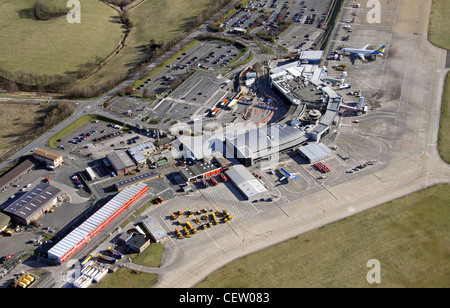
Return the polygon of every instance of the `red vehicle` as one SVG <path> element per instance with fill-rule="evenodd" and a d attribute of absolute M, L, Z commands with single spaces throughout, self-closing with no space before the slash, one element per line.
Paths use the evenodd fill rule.
<path fill-rule="evenodd" d="M 211 177 L 210 180 L 214 186 L 217 186 L 218 184 L 217 180 L 215 180 L 215 179 Z"/>
<path fill-rule="evenodd" d="M 4 264 L 5 263 L 13 257 L 13 254 L 10 254 L 6 256 L 1 258 L 0 260 L 0 264 Z"/>
<path fill-rule="evenodd" d="M 205 188 L 209 186 L 208 185 L 204 179 L 200 179 L 202 180 L 200 181 Z"/>
<path fill-rule="evenodd" d="M 224 182 L 228 180 L 226 176 L 222 173 L 219 173 L 219 175 Z"/>
<path fill-rule="evenodd" d="M 313 165 L 319 170 L 324 173 L 330 172 L 330 170 L 327 166 L 320 162 L 318 162 Z"/>

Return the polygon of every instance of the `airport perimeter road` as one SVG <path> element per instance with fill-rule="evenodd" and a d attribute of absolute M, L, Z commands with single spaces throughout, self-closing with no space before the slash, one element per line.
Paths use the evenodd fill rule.
<path fill-rule="evenodd" d="M 388 126 L 390 135 L 384 137 L 390 148 L 390 160 L 386 167 L 352 181 L 337 185 L 289 203 L 285 203 L 244 220 L 238 220 L 213 228 L 200 236 L 175 241 L 166 248 L 157 287 L 191 287 L 206 277 L 212 272 L 235 259 L 262 249 L 309 231 L 437 183 L 448 183 L 450 178 L 450 167 L 441 160 L 436 150 L 442 90 L 444 80 L 446 52 L 428 43 L 426 27 L 428 20 L 422 20 L 419 16 L 427 16 L 431 10 L 431 1 L 417 1 L 391 0 L 385 14 L 392 18 L 392 27 L 385 27 L 381 31 L 388 31 L 391 38 L 385 58 L 376 60 L 378 67 L 373 71 L 364 70 L 359 64 L 359 70 L 353 70 L 353 80 L 358 79 L 358 72 L 362 75 L 370 73 L 376 76 L 371 85 L 377 91 L 393 91 L 392 86 L 399 90 L 395 98 L 390 99 L 382 108 L 371 110 L 369 114 L 386 115 L 392 120 Z M 165 206 L 170 207 L 182 204 L 185 200 L 177 198 L 169 201 Z M 370 131 L 361 131 L 360 134 L 370 134 Z M 367 25 L 360 28 L 371 31 Z M 364 36 L 364 30 L 358 34 Z"/>

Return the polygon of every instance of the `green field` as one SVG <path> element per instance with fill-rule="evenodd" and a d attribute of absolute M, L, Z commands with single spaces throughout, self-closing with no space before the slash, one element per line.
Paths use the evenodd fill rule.
<path fill-rule="evenodd" d="M 449 33 L 450 29 L 450 18 L 449 20 L 450 12 L 450 1 L 446 0 L 433 0 L 432 10 L 428 32 L 429 32 L 429 40 L 437 46 L 450 50 L 450 37 Z"/>
<path fill-rule="evenodd" d="M 447 229 L 450 218 L 450 185 L 446 184 L 429 188 L 355 215 L 237 260 L 217 271 L 195 287 L 213 288 L 258 288 L 263 287 L 278 288 L 301 287 L 382 287 L 386 288 L 397 287 L 450 287 L 450 234 Z M 371 259 L 377 259 L 380 263 L 381 284 L 369 284 L 366 279 L 369 269 L 366 262 Z"/>
<path fill-rule="evenodd" d="M 196 16 L 208 7 L 215 0 L 147 0 L 130 12 L 130 17 L 133 23 L 133 27 L 127 37 L 126 44 L 117 56 L 110 61 L 106 66 L 95 75 L 83 82 L 82 85 L 94 84 L 100 82 L 105 78 L 111 78 L 111 76 L 121 76 L 127 73 L 129 69 L 133 67 L 149 56 L 142 48 L 152 40 L 156 42 L 162 42 L 170 40 L 184 34 L 191 25 Z"/>
<path fill-rule="evenodd" d="M 22 72 L 43 75 L 53 75 L 76 71 L 78 66 L 94 60 L 98 57 L 105 58 L 115 49 L 123 36 L 121 24 L 116 21 L 118 14 L 114 9 L 110 8 L 100 1 L 96 0 L 81 0 L 81 24 L 68 24 L 66 15 L 48 20 L 37 20 L 34 16 L 32 7 L 37 0 L 1 0 L 0 5 L 0 39 L 1 43 L 0 54 L 0 68 L 16 74 Z"/>

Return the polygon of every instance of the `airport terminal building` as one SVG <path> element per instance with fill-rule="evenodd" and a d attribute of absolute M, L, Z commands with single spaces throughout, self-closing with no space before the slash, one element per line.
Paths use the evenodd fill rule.
<path fill-rule="evenodd" d="M 268 160 L 278 158 L 279 153 L 291 151 L 308 140 L 307 136 L 300 130 L 294 127 L 286 125 L 274 124 L 264 129 L 256 129 L 250 130 L 236 134 L 230 134 L 225 137 L 225 144 L 227 153 L 227 157 L 231 155 L 240 161 L 244 166 L 248 167 L 259 161 Z"/>

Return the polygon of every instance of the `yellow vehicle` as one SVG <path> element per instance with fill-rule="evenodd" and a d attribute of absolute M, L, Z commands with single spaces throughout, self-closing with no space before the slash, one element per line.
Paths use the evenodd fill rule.
<path fill-rule="evenodd" d="M 11 229 L 8 228 L 3 231 L 4 233 L 5 234 L 11 236 L 14 234 L 14 231 Z"/>
<path fill-rule="evenodd" d="M 178 217 L 173 213 L 171 213 L 171 216 L 173 220 L 176 220 Z"/>
<path fill-rule="evenodd" d="M 184 237 L 180 230 L 179 229 L 175 229 L 176 233 L 177 233 L 177 237 L 180 239 L 183 239 Z"/>
<path fill-rule="evenodd" d="M 193 228 L 190 222 L 188 221 L 186 221 L 186 225 L 190 228 L 188 229 L 193 229 Z"/>
<path fill-rule="evenodd" d="M 185 227 L 183 227 L 183 229 L 186 235 L 189 235 L 190 234 L 189 230 Z"/>
<path fill-rule="evenodd" d="M 211 215 L 214 222 L 216 225 L 218 223 L 215 213 L 213 212 Z"/>

